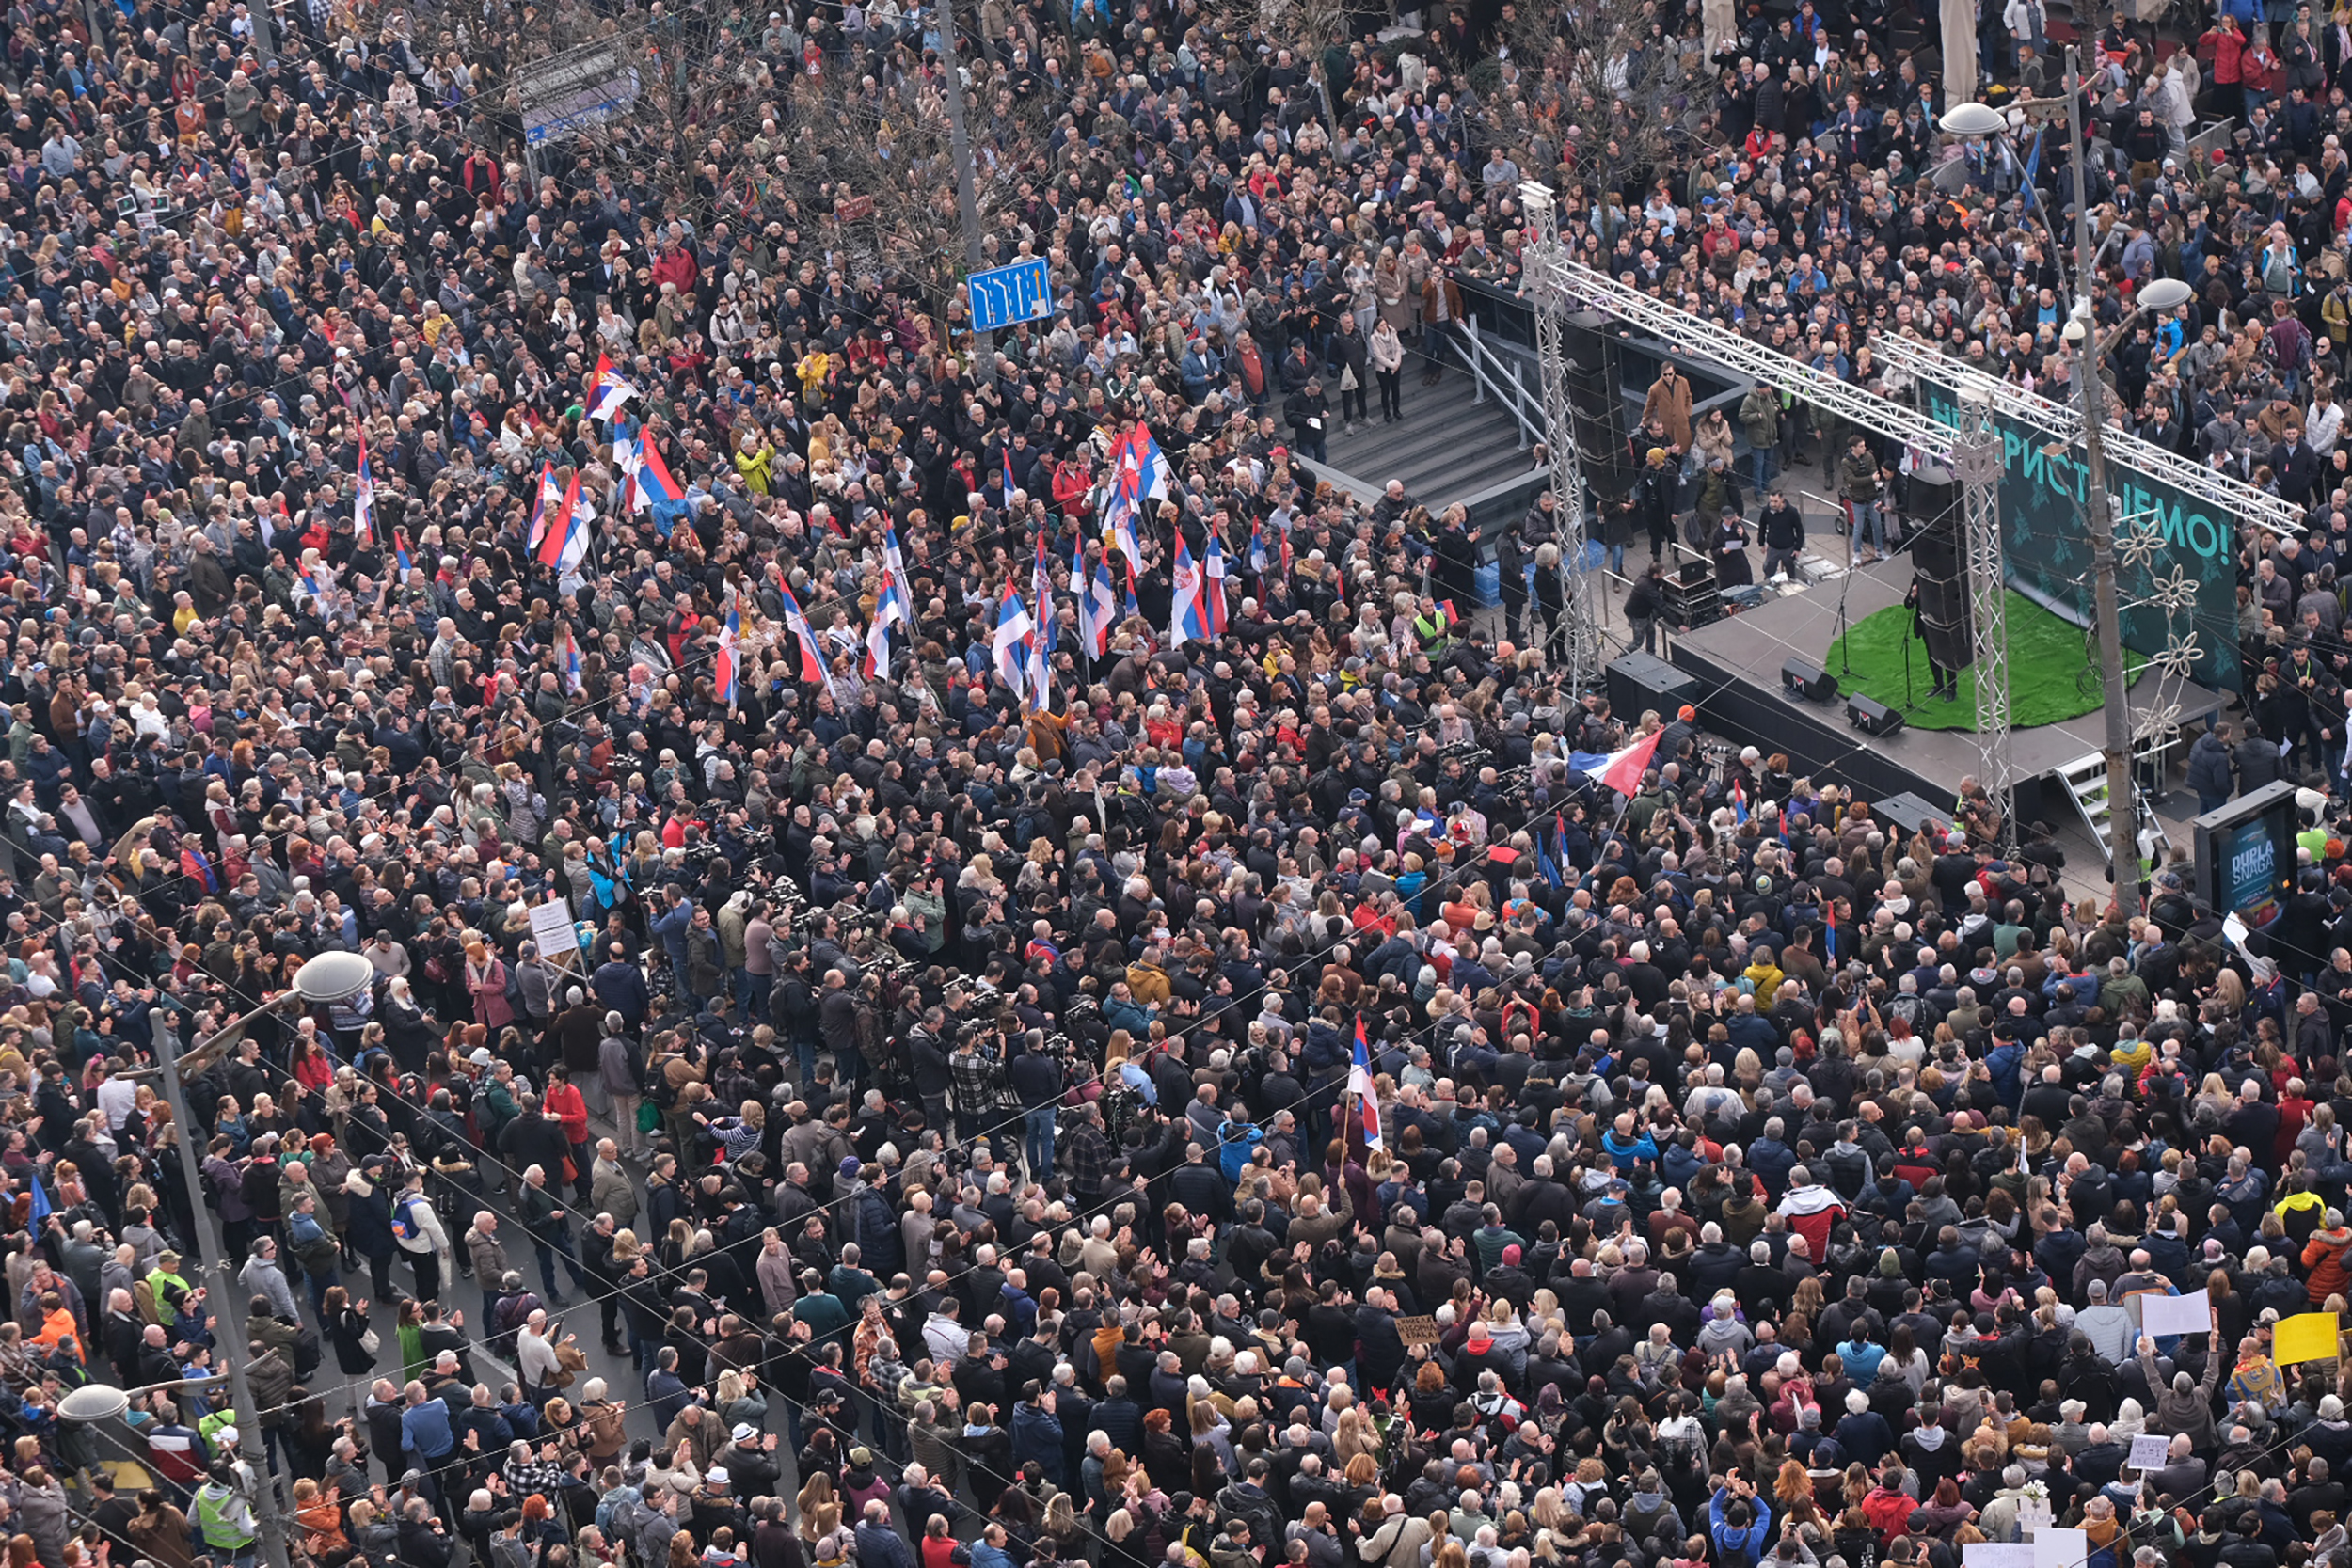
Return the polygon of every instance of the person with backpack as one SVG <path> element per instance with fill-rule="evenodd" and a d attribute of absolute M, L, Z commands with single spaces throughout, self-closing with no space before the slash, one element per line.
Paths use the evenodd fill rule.
<path fill-rule="evenodd" d="M 419 1301 L 435 1301 L 439 1297 L 445 1261 L 451 1251 L 448 1236 L 423 1190 L 424 1177 L 421 1169 L 411 1169 L 401 1179 L 397 1193 L 390 1200 L 389 1225 L 396 1244 L 414 1271 Z"/>

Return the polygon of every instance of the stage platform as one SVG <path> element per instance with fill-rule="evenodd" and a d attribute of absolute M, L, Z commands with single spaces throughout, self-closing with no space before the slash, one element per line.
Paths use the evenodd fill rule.
<path fill-rule="evenodd" d="M 1797 657 L 1820 666 L 1837 635 L 1841 586 L 1849 625 L 1902 601 L 1914 576 L 1909 559 L 1898 557 L 1785 596 L 1769 596 L 1757 608 L 1674 638 L 1668 661 L 1702 683 L 1698 705 L 1705 727 L 1738 743 L 1788 753 L 1797 773 L 1850 786 L 1873 800 L 1908 792 L 1948 812 L 1962 776 L 1977 772 L 1979 759 L 1973 731 L 1904 728 L 1890 736 L 1869 736 L 1848 723 L 1843 694 L 1831 704 L 1811 704 L 1784 694 L 1781 672 L 1785 659 Z M 2021 813 L 2060 825 L 2074 811 L 2066 796 L 2055 787 L 2045 793 L 2033 784 L 2103 746 L 2103 714 L 2096 708 L 2071 721 L 2013 731 L 2014 768 Z M 2168 783 L 2176 787 L 2155 807 L 2160 817 L 2179 823 L 2194 814 L 2194 798 L 2178 788 L 2185 745 L 2174 748 Z M 2178 694 L 2183 713 L 2203 720 L 2225 706 L 2228 697 L 2190 684 Z M 2150 696 L 2157 677 L 2144 673 L 2133 690 L 2137 700 Z M 1917 690 L 1924 695 L 1930 678 L 1923 656 L 1917 664 Z"/>

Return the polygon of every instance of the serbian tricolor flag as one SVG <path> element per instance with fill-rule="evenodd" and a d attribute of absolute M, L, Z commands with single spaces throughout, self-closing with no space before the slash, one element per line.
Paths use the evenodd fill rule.
<path fill-rule="evenodd" d="M 1142 475 L 1133 451 L 1123 442 L 1112 451 L 1116 467 L 1112 492 L 1104 506 L 1104 537 L 1120 550 L 1126 564 L 1128 597 L 1133 599 L 1142 555 L 1135 520 L 1142 500 Z"/>
<path fill-rule="evenodd" d="M 616 432 L 612 447 L 613 465 L 622 476 L 614 509 L 616 515 L 628 515 L 641 509 L 646 502 L 637 483 L 637 475 L 642 466 L 641 442 L 637 436 Z"/>
<path fill-rule="evenodd" d="M 870 679 L 887 673 L 890 662 L 888 632 L 893 623 L 905 620 L 904 594 L 897 588 L 892 569 L 885 564 L 878 593 L 875 613 L 866 636 L 863 673 Z"/>
<path fill-rule="evenodd" d="M 1376 1094 L 1374 1087 L 1368 1042 L 1363 1021 L 1359 1014 L 1357 1023 L 1348 1080 L 1348 1093 L 1355 1098 L 1367 1149 L 1381 1148 L 1383 1145 Z"/>
<path fill-rule="evenodd" d="M 358 436 L 358 452 L 353 513 L 355 537 L 362 544 L 372 543 L 375 506 L 375 495 L 364 432 Z"/>
<path fill-rule="evenodd" d="M 1010 459 L 1009 447 L 1001 449 L 1000 461 L 1005 494 L 1009 501 L 1017 488 L 1013 468 Z"/>
<path fill-rule="evenodd" d="M 895 528 L 895 523 L 884 518 L 883 553 L 886 569 L 883 581 L 884 590 L 893 596 L 898 607 L 899 621 L 911 629 L 914 622 L 909 588 L 910 579 Z"/>
<path fill-rule="evenodd" d="M 401 579 L 405 582 L 413 565 L 408 543 L 404 531 L 395 530 L 392 536 L 395 562 Z"/>
<path fill-rule="evenodd" d="M 1249 571 L 1262 578 L 1271 562 L 1264 540 L 1263 518 L 1253 522 L 1247 552 L 1247 563 Z"/>
<path fill-rule="evenodd" d="M 1179 532 L 1172 580 L 1173 586 L 1169 632 L 1169 648 L 1182 648 L 1188 641 L 1203 641 L 1208 634 L 1201 610 L 1202 582 L 1200 570 L 1191 556 L 1188 545 Z"/>
<path fill-rule="evenodd" d="M 786 624 L 794 634 L 800 648 L 802 662 L 801 680 L 813 683 L 826 680 L 826 664 L 820 653 L 815 633 L 778 566 L 775 570 L 775 580 L 782 600 Z"/>
<path fill-rule="evenodd" d="M 1018 592 L 1008 581 L 999 604 L 998 618 L 992 641 L 993 661 L 999 676 L 1017 698 L 1025 691 L 1026 650 L 1033 621 Z"/>
<path fill-rule="evenodd" d="M 638 442 L 639 459 L 633 481 L 635 492 L 649 508 L 659 535 L 666 541 L 685 511 L 682 489 L 672 477 L 660 455 L 656 442 L 645 436 Z"/>
<path fill-rule="evenodd" d="M 566 689 L 577 696 L 584 689 L 581 656 L 576 638 L 570 628 L 566 627 L 562 654 L 563 676 Z"/>
<path fill-rule="evenodd" d="M 1128 446 L 1140 475 L 1142 493 L 1154 500 L 1167 499 L 1171 491 L 1172 467 L 1145 424 L 1138 422 L 1128 437 Z"/>
<path fill-rule="evenodd" d="M 1660 730 L 1651 734 L 1629 747 L 1608 754 L 1581 769 L 1590 776 L 1595 776 L 1611 788 L 1629 798 L 1638 792 L 1644 772 L 1648 768 L 1663 731 Z"/>
<path fill-rule="evenodd" d="M 739 611 L 734 604 L 730 602 L 725 622 L 719 637 L 714 673 L 714 689 L 723 706 L 732 710 L 737 705 L 739 687 Z"/>
<path fill-rule="evenodd" d="M 1226 584 L 1226 563 L 1220 538 L 1213 527 L 1207 541 L 1203 599 L 1207 630 L 1212 638 L 1222 635 L 1227 630 L 1228 613 Z"/>
<path fill-rule="evenodd" d="M 1746 792 L 1741 782 L 1736 778 L 1731 784 L 1729 795 L 1736 824 L 1744 825 L 1751 819 Z"/>
<path fill-rule="evenodd" d="M 608 356 L 600 354 L 583 400 L 587 416 L 593 420 L 609 420 L 617 415 L 628 401 L 637 394 L 634 387 L 615 372 Z"/>
<path fill-rule="evenodd" d="M 1105 556 L 1098 555 L 1090 577 L 1085 573 L 1082 546 L 1073 555 L 1073 588 L 1084 583 L 1078 605 L 1081 640 L 1090 658 L 1101 658 L 1107 649 L 1110 633 L 1118 619 L 1118 607 Z"/>
<path fill-rule="evenodd" d="M 549 527 L 550 507 L 562 499 L 552 478 L 552 463 L 544 463 L 536 489 L 526 547 L 535 555 L 540 551 Z"/>
<path fill-rule="evenodd" d="M 537 557 L 542 563 L 560 571 L 568 570 L 586 553 L 586 527 L 580 504 L 579 471 L 575 470 L 561 499 L 558 510 L 548 519 Z"/>

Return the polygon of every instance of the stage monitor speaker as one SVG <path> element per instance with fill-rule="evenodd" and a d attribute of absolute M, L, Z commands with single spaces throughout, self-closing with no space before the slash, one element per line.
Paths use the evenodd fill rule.
<path fill-rule="evenodd" d="M 1920 629 L 1931 661 L 1948 672 L 1965 669 L 1974 663 L 1973 622 L 1967 586 L 1961 489 L 1957 484 L 1915 474 L 1908 480 L 1908 510 L 1916 531 L 1912 546 Z"/>
<path fill-rule="evenodd" d="M 1851 725 L 1877 737 L 1890 735 L 1903 727 L 1905 721 L 1902 713 L 1863 694 L 1855 693 L 1848 698 L 1847 713 Z"/>
<path fill-rule="evenodd" d="M 1784 662 L 1782 673 L 1785 692 L 1794 698 L 1822 704 L 1834 703 L 1838 693 L 1838 681 L 1819 666 L 1802 658 L 1790 657 Z"/>

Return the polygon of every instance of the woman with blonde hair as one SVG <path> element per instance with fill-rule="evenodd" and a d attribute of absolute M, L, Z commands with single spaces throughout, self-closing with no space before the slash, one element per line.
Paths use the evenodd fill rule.
<path fill-rule="evenodd" d="M 796 1497 L 795 1505 L 800 1532 L 804 1545 L 812 1547 L 825 1536 L 840 1527 L 841 1512 L 831 1476 L 822 1469 L 815 1469 Z"/>
<path fill-rule="evenodd" d="M 1359 1407 L 1352 1407 L 1341 1413 L 1332 1438 L 1335 1461 L 1344 1471 L 1358 1456 L 1367 1456 L 1376 1464 L 1381 1460 L 1383 1447 L 1379 1434 L 1364 1410 Z"/>

